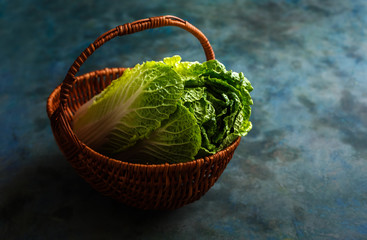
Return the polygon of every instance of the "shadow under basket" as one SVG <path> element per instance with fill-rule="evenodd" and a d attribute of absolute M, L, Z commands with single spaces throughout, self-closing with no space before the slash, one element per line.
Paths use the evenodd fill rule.
<path fill-rule="evenodd" d="M 96 152 L 87 146 L 78 139 L 71 128 L 74 114 L 82 105 L 105 88 L 115 79 L 122 75 L 126 68 L 108 68 L 92 72 L 76 77 L 75 76 L 82 64 L 96 49 L 115 36 L 128 34 L 151 28 L 166 26 L 178 26 L 190 32 L 200 40 L 208 61 L 215 58 L 207 38 L 197 29 L 187 22 L 173 16 L 163 16 L 141 20 L 116 27 L 101 36 L 84 51 L 73 64 L 63 82 L 50 95 L 47 102 L 47 112 L 50 119 L 53 133 L 59 147 L 78 174 L 83 178 L 95 189 L 101 193 L 130 206 L 142 209 L 175 209 L 198 200 L 214 185 L 228 164 L 240 142 L 240 137 L 227 148 L 213 155 L 203 158 L 184 163 L 172 164 L 161 164 L 149 165 L 129 163 L 107 157 Z"/>

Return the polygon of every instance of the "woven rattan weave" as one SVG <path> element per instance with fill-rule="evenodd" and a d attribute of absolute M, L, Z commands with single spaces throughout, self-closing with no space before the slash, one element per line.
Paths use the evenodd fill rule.
<path fill-rule="evenodd" d="M 79 107 L 101 91 L 124 72 L 124 68 L 107 68 L 75 77 L 81 66 L 93 52 L 105 43 L 115 37 L 130 34 L 148 29 L 166 26 L 176 26 L 186 30 L 195 36 L 200 42 L 204 50 L 207 60 L 214 59 L 214 53 L 209 42 L 202 32 L 186 21 L 173 16 L 162 16 L 137 21 L 119 26 L 103 34 L 86 49 L 81 54 L 71 66 L 62 84 L 55 89 L 49 97 L 47 103 L 47 112 L 50 119 L 53 133 L 59 147 L 78 174 L 94 187 L 98 191 L 131 206 L 143 209 L 175 209 L 197 200 L 206 193 L 217 180 L 227 165 L 240 141 L 240 137 L 227 148 L 213 155 L 186 163 L 172 164 L 146 165 L 129 163 L 107 157 L 96 152 L 81 142 L 74 133 L 71 127 L 72 117 Z"/>

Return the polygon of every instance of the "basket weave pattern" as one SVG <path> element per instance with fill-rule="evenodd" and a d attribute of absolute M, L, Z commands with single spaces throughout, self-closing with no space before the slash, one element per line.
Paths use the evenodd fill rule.
<path fill-rule="evenodd" d="M 141 31 L 146 29 L 164 26 L 178 26 L 188 31 L 198 38 L 203 47 L 207 60 L 214 59 L 214 54 L 206 37 L 197 29 L 187 22 L 173 16 L 163 16 L 141 20 L 116 27 L 102 35 L 79 56 L 69 70 L 62 84 L 57 87 L 48 98 L 47 105 L 47 112 L 50 119 L 53 133 L 59 147 L 78 174 L 88 182 L 94 188 L 101 193 L 131 206 L 143 209 L 175 209 L 197 200 L 207 192 L 214 184 L 225 169 L 240 141 L 240 137 L 227 148 L 213 155 L 185 163 L 148 165 L 129 163 L 107 157 L 96 152 L 81 142 L 76 136 L 71 128 L 71 124 L 74 113 L 86 102 L 105 88 L 115 79 L 122 75 L 124 68 L 108 68 L 92 72 L 76 77 L 75 76 L 80 67 L 91 54 L 100 46 L 114 37 Z"/>

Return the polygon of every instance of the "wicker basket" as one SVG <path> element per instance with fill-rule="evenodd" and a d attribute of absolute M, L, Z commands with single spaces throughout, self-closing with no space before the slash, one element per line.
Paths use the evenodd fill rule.
<path fill-rule="evenodd" d="M 74 133 L 71 127 L 71 122 L 74 114 L 79 107 L 101 91 L 124 72 L 125 68 L 116 68 L 99 70 L 75 77 L 81 66 L 94 51 L 112 38 L 145 30 L 165 26 L 175 26 L 185 29 L 196 37 L 200 42 L 206 55 L 207 60 L 214 59 L 214 53 L 206 37 L 196 28 L 188 22 L 173 16 L 162 16 L 137 21 L 119 26 L 103 34 L 78 57 L 70 68 L 62 84 L 57 87 L 48 98 L 47 105 L 47 112 L 50 119 L 53 133 L 59 147 L 78 174 L 82 177 L 98 191 L 122 202 L 127 205 L 143 209 L 175 209 L 197 200 L 206 193 L 217 180 L 227 165 L 240 141 L 240 137 L 227 148 L 213 155 L 186 163 L 147 165 L 129 163 L 107 157 L 96 152 L 81 142 Z"/>

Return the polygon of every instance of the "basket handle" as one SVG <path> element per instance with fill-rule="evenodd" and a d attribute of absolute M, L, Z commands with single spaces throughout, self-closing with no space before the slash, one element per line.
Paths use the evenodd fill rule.
<path fill-rule="evenodd" d="M 212 48 L 208 40 L 202 32 L 192 25 L 186 21 L 174 16 L 168 15 L 162 16 L 149 18 L 136 21 L 122 25 L 110 30 L 103 34 L 99 37 L 83 51 L 80 55 L 74 62 L 68 71 L 62 84 L 60 94 L 60 107 L 63 108 L 66 104 L 72 85 L 76 78 L 75 77 L 81 66 L 94 52 L 98 48 L 108 41 L 118 36 L 126 35 L 145 30 L 155 28 L 166 26 L 176 26 L 181 28 L 189 32 L 195 36 L 200 42 L 204 50 L 207 60 L 216 59 Z"/>

